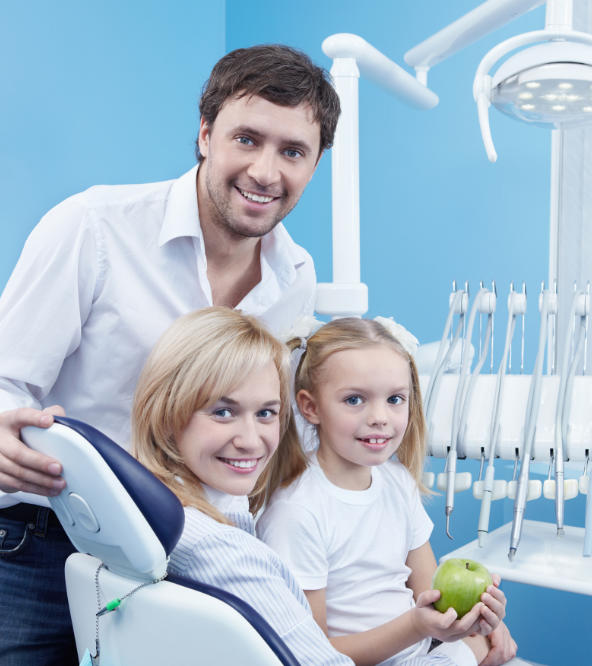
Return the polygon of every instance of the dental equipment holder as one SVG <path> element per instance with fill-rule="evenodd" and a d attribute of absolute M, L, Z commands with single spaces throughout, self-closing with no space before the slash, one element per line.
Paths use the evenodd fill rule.
<path fill-rule="evenodd" d="M 465 395 L 462 426 L 458 430 L 457 450 L 459 461 L 464 457 L 483 460 L 484 454 L 488 455 L 492 467 L 495 456 L 507 460 L 516 460 L 516 451 L 521 462 L 521 480 L 516 484 L 514 521 L 491 531 L 480 514 L 478 538 L 443 557 L 467 557 L 478 560 L 510 580 L 592 595 L 592 572 L 592 524 L 590 493 L 587 498 L 586 526 L 563 525 L 563 510 L 557 509 L 557 525 L 524 519 L 526 502 L 532 498 L 533 483 L 538 485 L 537 497 L 541 495 L 541 482 L 527 479 L 530 462 L 547 463 L 552 456 L 556 474 L 554 486 L 560 485 L 563 462 L 587 464 L 578 485 L 581 493 L 587 492 L 589 450 L 592 439 L 592 423 L 589 416 L 592 399 L 592 376 L 580 373 L 590 308 L 590 287 L 573 293 L 574 333 L 568 364 L 556 368 L 554 360 L 547 363 L 547 374 L 543 374 L 544 357 L 552 319 L 557 311 L 559 298 L 554 289 L 543 289 L 539 297 L 540 322 L 538 351 L 533 375 L 507 373 L 516 319 L 526 313 L 526 288 L 517 293 L 511 285 L 507 303 L 509 317 L 503 354 L 497 374 L 477 374 L 477 365 L 470 378 L 476 380 L 470 395 Z M 431 455 L 447 458 L 453 430 L 459 385 L 463 382 L 462 373 L 442 372 L 437 384 L 427 374 L 419 377 L 423 390 L 431 383 L 429 437 Z M 557 444 L 556 419 L 560 409 L 563 454 Z M 548 494 L 546 488 L 545 497 L 561 502 L 575 496 L 572 492 L 561 498 L 561 491 Z M 459 291 L 455 286 L 451 295 L 449 313 L 458 307 Z M 508 541 L 514 560 L 507 561 Z M 493 473 L 488 470 L 491 480 L 487 482 L 494 490 Z M 499 487 L 496 492 L 489 500 L 501 498 Z M 469 323 L 463 345 L 469 343 Z M 500 481 L 499 486 L 508 487 L 512 484 Z M 564 376 L 565 388 L 561 392 L 560 384 Z M 486 498 L 484 481 L 481 497 Z M 557 475 L 557 456 L 561 458 Z M 452 326 L 447 319 L 448 332 Z M 485 452 L 483 442 L 489 443 Z"/>

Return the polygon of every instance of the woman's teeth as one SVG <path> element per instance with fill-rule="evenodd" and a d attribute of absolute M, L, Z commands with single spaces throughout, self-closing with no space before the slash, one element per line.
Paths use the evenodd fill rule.
<path fill-rule="evenodd" d="M 251 460 L 234 460 L 221 458 L 222 461 L 234 467 L 245 469 L 250 469 L 255 467 L 257 463 L 257 459 Z"/>

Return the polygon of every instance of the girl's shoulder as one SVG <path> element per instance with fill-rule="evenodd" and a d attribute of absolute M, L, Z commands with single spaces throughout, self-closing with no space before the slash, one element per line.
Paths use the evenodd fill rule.
<path fill-rule="evenodd" d="M 389 460 L 378 467 L 376 471 L 383 477 L 384 482 L 388 485 L 397 485 L 409 492 L 413 491 L 417 489 L 417 485 L 408 469 L 395 457 Z"/>
<path fill-rule="evenodd" d="M 322 494 L 321 479 L 318 473 L 318 465 L 310 461 L 309 464 L 302 474 L 288 485 L 276 490 L 270 500 L 270 504 L 278 502 L 287 502 L 295 504 L 310 504 L 312 498 Z"/>

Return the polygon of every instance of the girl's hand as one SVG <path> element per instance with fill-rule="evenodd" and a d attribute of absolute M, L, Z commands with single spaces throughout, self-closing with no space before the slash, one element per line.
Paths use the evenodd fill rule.
<path fill-rule="evenodd" d="M 500 579 L 499 575 L 493 574 L 492 576 L 493 582 L 481 596 L 481 600 L 483 604 L 479 629 L 478 633 L 485 635 L 489 635 L 501 622 L 505 616 L 505 612 L 507 600 L 504 593 L 499 589 Z"/>
<path fill-rule="evenodd" d="M 461 619 L 457 619 L 457 613 L 453 608 L 449 608 L 444 614 L 438 611 L 431 606 L 440 596 L 440 590 L 426 590 L 419 595 L 416 605 L 412 612 L 414 613 L 414 620 L 417 630 L 421 635 L 436 638 L 444 642 L 451 642 L 480 632 L 481 617 L 484 607 L 483 603 L 479 602 L 465 615 Z"/>

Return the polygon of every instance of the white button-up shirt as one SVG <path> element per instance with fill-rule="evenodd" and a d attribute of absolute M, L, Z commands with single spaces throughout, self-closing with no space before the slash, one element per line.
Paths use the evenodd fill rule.
<path fill-rule="evenodd" d="M 136 382 L 147 355 L 159 336 L 178 316 L 213 304 L 202 233 L 199 222 L 195 167 L 178 179 L 153 184 L 93 187 L 62 202 L 46 214 L 30 236 L 0 300 L 0 411 L 22 406 L 44 407 L 55 404 L 63 405 L 67 415 L 87 422 L 124 446 L 129 442 L 131 405 Z M 281 223 L 261 241 L 261 280 L 236 307 L 263 320 L 273 332 L 281 335 L 301 317 L 311 315 L 314 307 L 315 274 L 312 259 L 306 251 L 294 243 Z M 3 498 L 0 492 L 0 506 L 13 503 L 17 497 Z"/>

